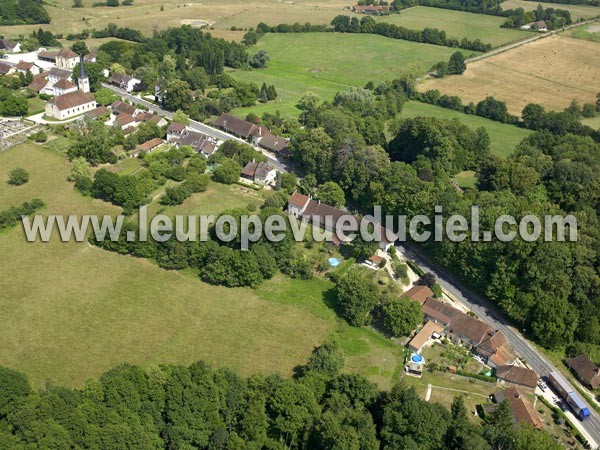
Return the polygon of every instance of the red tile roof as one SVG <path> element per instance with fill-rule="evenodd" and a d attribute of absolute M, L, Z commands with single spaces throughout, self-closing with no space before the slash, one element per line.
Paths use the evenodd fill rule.
<path fill-rule="evenodd" d="M 414 301 L 421 303 L 419 304 L 424 304 L 427 299 L 434 297 L 433 291 L 427 286 L 422 285 L 418 285 L 413 287 L 404 293 L 403 295 Z"/>
<path fill-rule="evenodd" d="M 496 377 L 501 380 L 514 384 L 516 384 L 532 388 L 536 387 L 539 376 L 531 369 L 515 365 L 506 365 L 504 366 L 500 366 L 496 368 Z"/>
<path fill-rule="evenodd" d="M 304 207 L 306 204 L 310 199 L 309 197 L 303 194 L 296 192 L 294 192 L 290 197 L 288 200 L 288 203 L 294 206 L 300 207 Z"/>
<path fill-rule="evenodd" d="M 72 92 L 51 98 L 48 103 L 53 104 L 57 106 L 59 110 L 64 110 L 83 105 L 88 103 L 95 102 L 94 96 L 90 93 L 86 93 L 79 91 Z"/>
<path fill-rule="evenodd" d="M 496 399 L 500 402 L 506 400 L 508 403 L 513 413 L 516 423 L 523 422 L 529 424 L 535 428 L 540 429 L 544 428 L 542 419 L 534 408 L 524 394 L 520 392 L 517 388 L 511 387 L 496 395 Z"/>

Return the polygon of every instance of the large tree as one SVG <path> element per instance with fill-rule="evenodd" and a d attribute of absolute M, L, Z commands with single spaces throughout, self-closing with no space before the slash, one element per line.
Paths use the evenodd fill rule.
<path fill-rule="evenodd" d="M 370 321 L 370 314 L 379 301 L 379 291 L 373 280 L 372 274 L 368 271 L 360 267 L 353 267 L 337 282 L 336 287 L 337 300 L 340 310 L 341 315 L 351 324 L 355 326 L 362 326 L 366 324 Z"/>

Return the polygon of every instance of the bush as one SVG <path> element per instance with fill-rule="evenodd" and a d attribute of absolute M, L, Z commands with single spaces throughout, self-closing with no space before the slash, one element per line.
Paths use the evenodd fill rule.
<path fill-rule="evenodd" d="M 45 132 L 41 131 L 38 132 L 33 134 L 28 137 L 30 139 L 36 141 L 34 142 L 42 143 L 47 141 L 47 136 Z"/>
<path fill-rule="evenodd" d="M 213 172 L 213 179 L 218 182 L 229 184 L 235 183 L 240 177 L 241 168 L 240 164 L 233 160 L 226 157 L 221 163 Z"/>
<path fill-rule="evenodd" d="M 9 172 L 9 179 L 8 183 L 17 186 L 22 185 L 28 182 L 29 178 L 29 174 L 25 169 L 18 167 Z"/>
<path fill-rule="evenodd" d="M 204 174 L 196 174 L 188 174 L 185 184 L 189 187 L 190 191 L 193 193 L 203 192 L 207 190 L 208 185 L 209 181 L 209 176 Z"/>

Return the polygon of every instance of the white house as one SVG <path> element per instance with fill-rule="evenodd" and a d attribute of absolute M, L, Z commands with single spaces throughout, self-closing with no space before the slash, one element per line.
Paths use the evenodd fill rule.
<path fill-rule="evenodd" d="M 18 53 L 21 52 L 21 47 L 20 43 L 14 42 L 7 39 L 0 39 L 0 50 L 4 52 L 14 53 Z"/>
<path fill-rule="evenodd" d="M 37 75 L 43 72 L 43 69 L 37 65 L 33 62 L 29 62 L 21 60 L 17 63 L 16 68 L 19 73 L 27 74 L 27 72 L 29 72 L 33 75 Z"/>
<path fill-rule="evenodd" d="M 58 96 L 77 91 L 78 89 L 76 85 L 67 79 L 61 79 L 53 85 L 53 91 L 55 96 Z"/>
<path fill-rule="evenodd" d="M 56 66 L 62 69 L 72 70 L 79 61 L 79 56 L 69 48 L 62 48 L 56 56 Z"/>
<path fill-rule="evenodd" d="M 110 84 L 111 84 L 127 91 L 127 92 L 131 92 L 134 90 L 135 86 L 142 82 L 140 81 L 142 80 L 119 73 L 114 73 L 109 80 Z"/>
<path fill-rule="evenodd" d="M 54 97 L 46 103 L 45 111 L 46 115 L 59 120 L 67 119 L 94 109 L 96 108 L 96 102 L 94 96 L 88 92 L 76 91 Z"/>

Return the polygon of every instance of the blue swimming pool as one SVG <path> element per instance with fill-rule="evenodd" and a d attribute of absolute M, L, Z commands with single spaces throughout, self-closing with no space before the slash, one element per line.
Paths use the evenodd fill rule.
<path fill-rule="evenodd" d="M 333 257 L 328 259 L 328 262 L 331 267 L 338 267 L 340 264 L 341 263 L 339 259 Z"/>
<path fill-rule="evenodd" d="M 413 354 L 411 357 L 411 361 L 414 363 L 422 363 L 424 359 L 421 355 L 417 354 Z"/>

